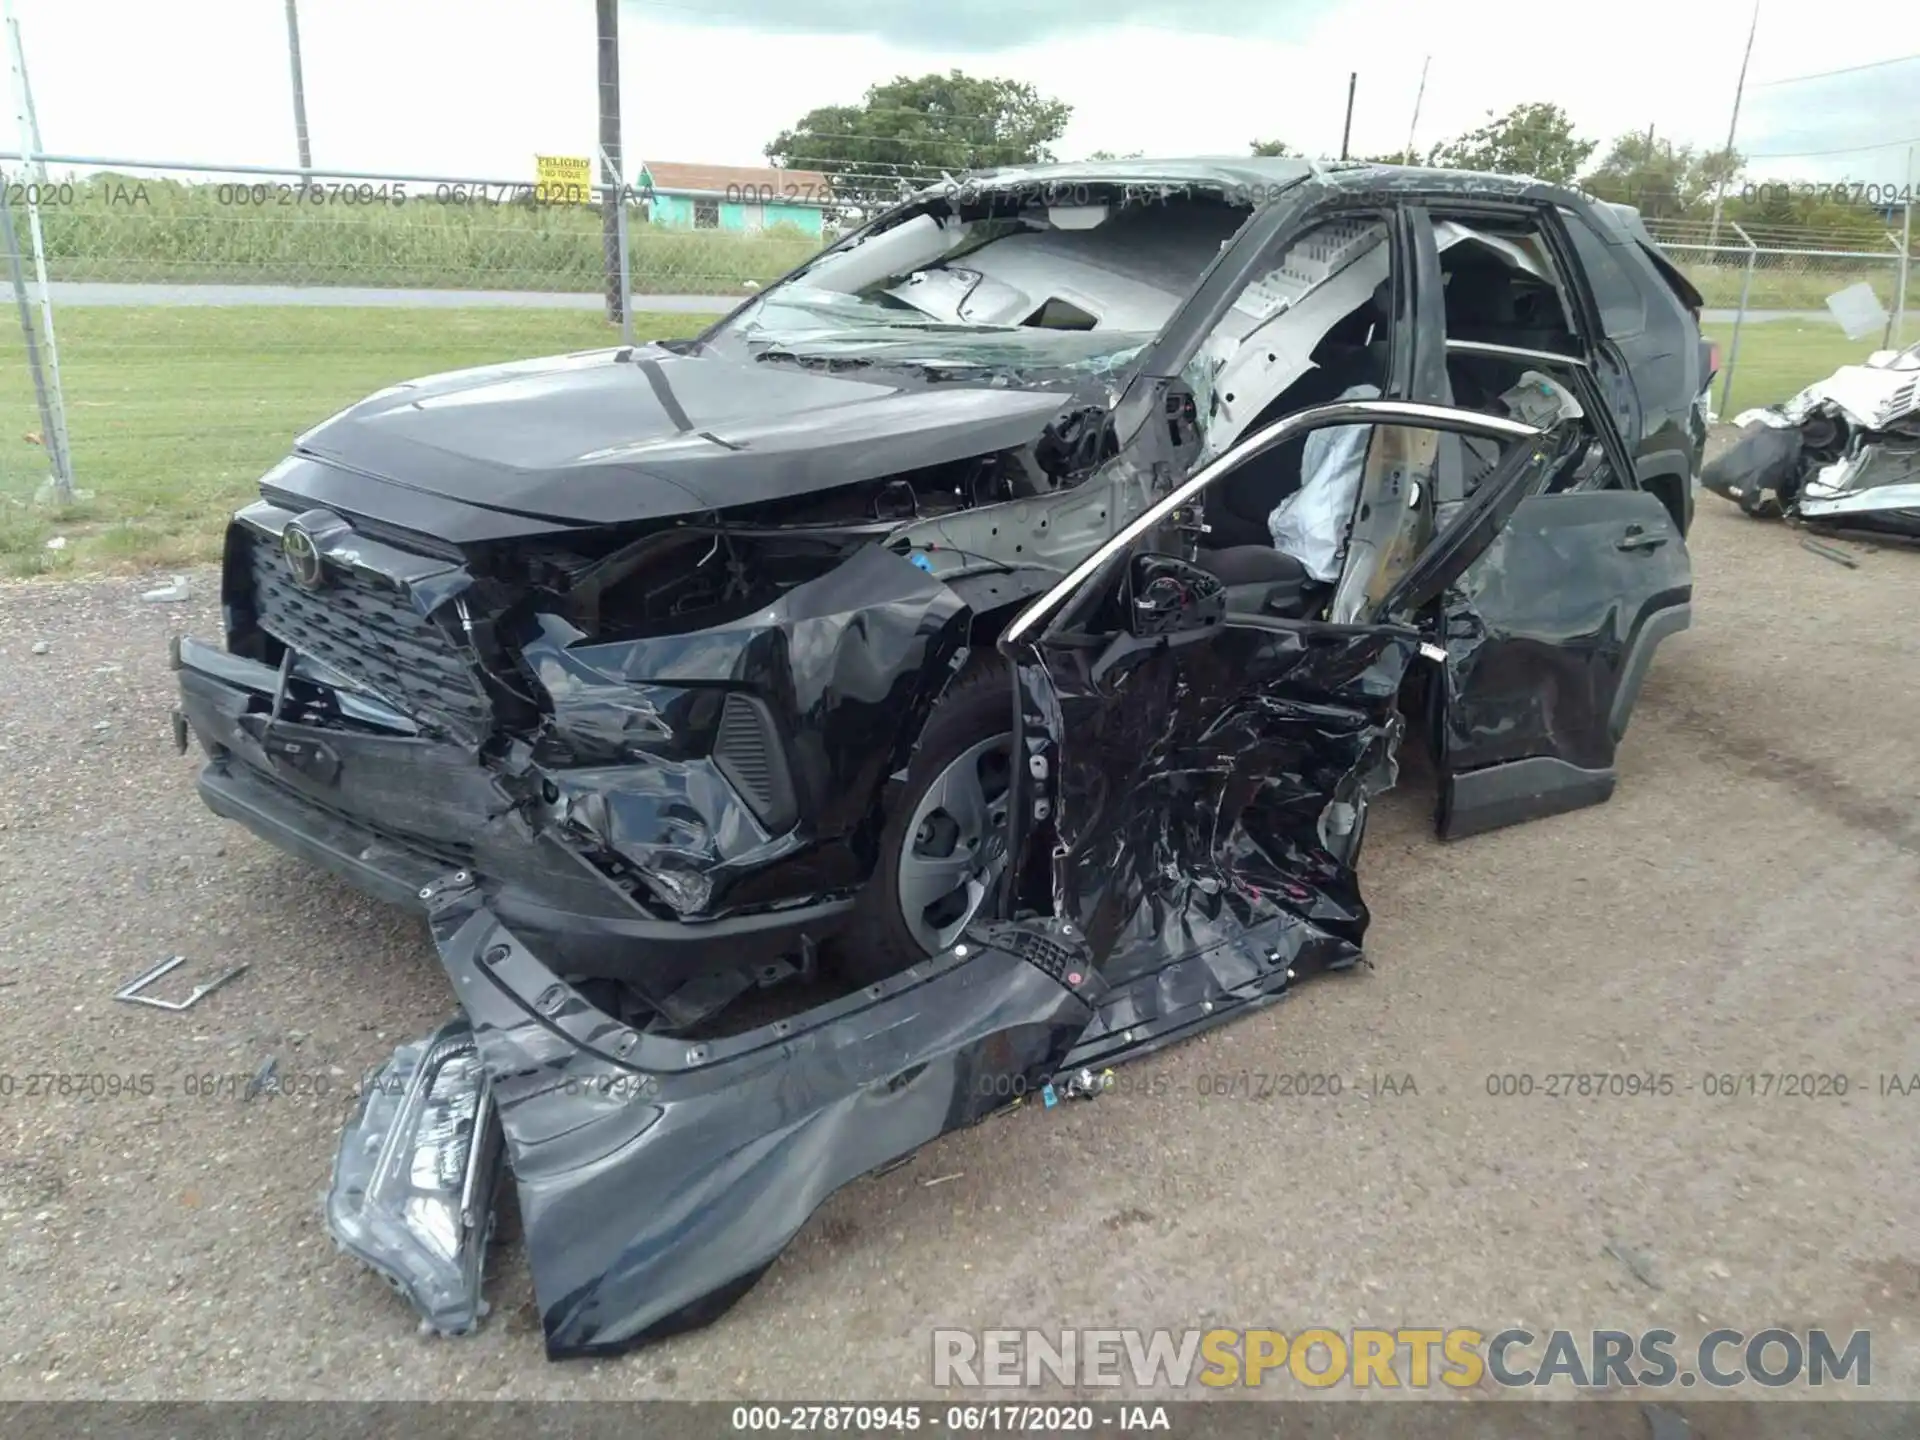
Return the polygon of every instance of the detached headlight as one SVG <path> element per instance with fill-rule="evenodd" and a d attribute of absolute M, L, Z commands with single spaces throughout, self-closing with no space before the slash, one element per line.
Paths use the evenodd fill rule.
<path fill-rule="evenodd" d="M 490 1086 L 466 1020 L 450 1021 L 431 1036 L 400 1047 L 386 1064 L 369 1076 L 361 1102 L 344 1130 L 326 1203 L 328 1226 L 339 1243 L 402 1290 L 432 1330 L 451 1335 L 470 1333 L 485 1312 L 480 1283 L 503 1152 Z"/>

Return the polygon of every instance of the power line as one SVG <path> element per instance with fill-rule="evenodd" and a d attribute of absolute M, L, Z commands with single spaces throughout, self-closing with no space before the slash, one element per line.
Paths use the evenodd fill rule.
<path fill-rule="evenodd" d="M 1920 135 L 1901 139 L 1821 150 L 1798 152 L 1755 152 L 1744 157 L 1748 159 L 1807 158 L 1849 154 L 1881 149 L 1902 147 L 1920 142 Z"/>
<path fill-rule="evenodd" d="M 1910 54 L 1826 71 L 1790 76 L 1763 82 L 1757 82 L 1753 88 L 1767 88 L 1780 85 L 1847 74 L 1916 60 L 1920 60 L 1920 54 Z"/>

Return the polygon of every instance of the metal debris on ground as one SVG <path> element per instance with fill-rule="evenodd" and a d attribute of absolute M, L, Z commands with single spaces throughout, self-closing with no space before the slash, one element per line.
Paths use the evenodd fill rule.
<path fill-rule="evenodd" d="M 1115 1082 L 1114 1070 L 1108 1068 L 1097 1074 L 1088 1069 L 1082 1069 L 1069 1078 L 1062 1087 L 1062 1092 L 1067 1099 L 1094 1098 L 1112 1088 Z"/>
<path fill-rule="evenodd" d="M 1803 538 L 1800 543 L 1803 549 L 1851 569 L 1859 568 L 1857 560 L 1837 548 L 1823 544 L 1817 541 Z"/>
<path fill-rule="evenodd" d="M 1650 1288 L 1657 1289 L 1662 1288 L 1653 1277 L 1649 1258 L 1641 1252 L 1634 1249 L 1617 1240 L 1609 1240 L 1603 1245 L 1602 1253 L 1619 1261 L 1635 1279 Z"/>
<path fill-rule="evenodd" d="M 1884 540 L 1920 542 L 1920 343 L 1901 350 L 1876 350 L 1863 364 L 1845 365 L 1781 404 L 1744 411 L 1732 419 L 1741 434 L 1699 474 L 1702 487 L 1737 503 L 1750 517 L 1795 519 L 1828 531 L 1862 531 Z"/>
<path fill-rule="evenodd" d="M 182 602 L 190 598 L 189 579 L 184 575 L 173 575 L 167 585 L 144 592 L 141 597 L 143 601 L 157 603 Z"/>
<path fill-rule="evenodd" d="M 249 967 L 244 963 L 206 984 L 196 987 L 181 1001 L 169 1001 L 139 993 L 147 986 L 185 963 L 185 955 L 175 955 L 159 963 L 115 991 L 113 999 L 129 1003 L 142 1004 L 169 1011 L 183 1011 L 191 1008 L 207 995 L 243 974 Z"/>
<path fill-rule="evenodd" d="M 1676 1412 L 1652 1405 L 1643 1405 L 1642 1413 L 1648 1424 L 1649 1440 L 1689 1440 L 1693 1433 L 1687 1421 Z"/>
<path fill-rule="evenodd" d="M 277 1057 L 269 1056 L 248 1083 L 243 1092 L 243 1100 L 250 1100 L 270 1090 L 277 1090 Z"/>
<path fill-rule="evenodd" d="M 949 1174 L 938 1176 L 922 1182 L 922 1188 L 929 1188 L 965 1177 L 963 1172 L 955 1172 Z"/>

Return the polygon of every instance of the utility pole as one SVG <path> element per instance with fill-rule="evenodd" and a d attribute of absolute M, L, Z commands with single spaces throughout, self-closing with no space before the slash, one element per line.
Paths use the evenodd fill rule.
<path fill-rule="evenodd" d="M 1733 150 L 1741 101 L 1760 11 L 1760 0 L 1755 0 L 1753 12 L 1733 102 L 1725 151 L 1730 156 Z M 1723 174 L 1717 184 L 1709 240 L 1710 246 L 1717 245 L 1717 237 L 1722 217 L 1725 193 L 1728 177 Z"/>
<path fill-rule="evenodd" d="M 624 166 L 621 142 L 620 92 L 617 0 L 596 0 L 597 32 L 597 69 L 599 112 L 599 147 L 602 159 L 604 272 L 607 319 L 618 324 L 624 320 L 620 280 L 623 257 L 621 208 L 625 202 L 620 190 Z"/>
<path fill-rule="evenodd" d="M 308 128 L 304 100 L 304 88 L 297 13 L 297 0 L 285 0 L 294 117 L 299 163 L 303 180 L 310 179 L 312 166 Z"/>
<path fill-rule="evenodd" d="M 1351 126 L 1357 82 L 1357 72 L 1350 72 L 1345 121 L 1340 155 L 1340 159 L 1345 160 L 1349 158 L 1349 146 Z"/>
<path fill-rule="evenodd" d="M 1414 152 L 1415 134 L 1422 105 L 1431 57 L 1429 55 L 1423 58 L 1422 71 L 1411 118 L 1403 159 L 1409 165 L 1418 163 Z"/>

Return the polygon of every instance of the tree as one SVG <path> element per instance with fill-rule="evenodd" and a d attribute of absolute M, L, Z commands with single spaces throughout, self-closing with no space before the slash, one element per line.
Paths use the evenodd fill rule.
<path fill-rule="evenodd" d="M 1251 154 L 1255 156 L 1278 157 L 1294 157 L 1300 153 L 1283 140 L 1264 140 L 1256 139 L 1250 142 Z"/>
<path fill-rule="evenodd" d="M 1687 145 L 1677 146 L 1637 130 L 1617 137 L 1601 162 L 1583 183 L 1598 198 L 1635 206 L 1649 219 L 1700 218 L 1710 212 L 1714 194 L 1724 181 L 1732 191 L 1745 161 L 1738 153 L 1726 150 L 1698 151 Z"/>
<path fill-rule="evenodd" d="M 1143 152 L 1137 150 L 1120 154 L 1110 151 L 1102 149 L 1091 152 L 1087 158 L 1092 161 L 1104 161 L 1138 159 L 1142 157 Z"/>
<path fill-rule="evenodd" d="M 968 76 L 956 69 L 944 75 L 900 76 L 869 88 L 860 104 L 817 107 L 774 138 L 763 152 L 777 165 L 822 172 L 834 178 L 837 190 L 855 195 L 875 195 L 936 181 L 942 174 L 1053 160 L 1051 146 L 1065 130 L 1073 108 L 1024 82 Z"/>
<path fill-rule="evenodd" d="M 1598 144 L 1575 138 L 1570 118 L 1558 105 L 1548 102 L 1532 102 L 1519 105 L 1498 118 L 1489 110 L 1489 122 L 1472 131 L 1432 147 L 1429 163 L 1451 168 L 1531 176 L 1554 183 L 1570 184 Z"/>
<path fill-rule="evenodd" d="M 1384 165 L 1411 166 L 1419 166 L 1427 163 L 1418 151 L 1404 149 L 1359 158 L 1368 163 Z"/>

